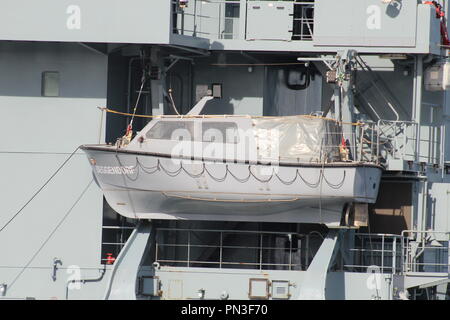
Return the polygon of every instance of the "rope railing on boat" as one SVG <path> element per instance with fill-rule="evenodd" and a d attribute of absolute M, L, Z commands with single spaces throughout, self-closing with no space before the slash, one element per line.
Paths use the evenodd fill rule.
<path fill-rule="evenodd" d="M 194 118 L 212 118 L 217 119 L 222 118 L 242 118 L 244 117 L 254 119 L 273 119 L 280 118 L 280 116 L 268 116 L 246 115 L 225 114 L 221 115 L 151 115 L 133 114 L 119 111 L 111 109 L 104 107 L 99 107 L 97 108 L 108 113 L 131 117 L 137 117 L 154 119 L 173 118 L 179 119 Z M 283 116 L 284 118 L 293 117 L 301 117 L 309 119 L 319 119 L 328 121 L 332 121 L 337 123 L 342 124 L 357 126 L 362 126 L 366 123 L 360 122 L 351 122 L 339 121 L 335 119 L 324 117 L 312 115 L 295 115 L 291 116 Z"/>
<path fill-rule="evenodd" d="M 164 167 L 159 158 L 154 166 L 149 167 L 142 164 L 136 156 L 136 162 L 134 166 L 127 166 L 127 170 L 123 170 L 122 174 L 131 181 L 136 181 L 138 178 L 141 171 L 147 174 L 154 174 L 158 172 L 164 172 L 167 176 L 176 177 L 183 172 L 192 178 L 197 179 L 207 174 L 209 177 L 217 182 L 224 182 L 229 174 L 232 178 L 241 183 L 245 183 L 252 177 L 256 180 L 262 183 L 267 183 L 275 177 L 284 185 L 291 185 L 299 178 L 304 184 L 310 188 L 316 188 L 320 185 L 322 181 L 332 189 L 339 189 L 343 186 L 346 179 L 346 170 L 343 170 L 342 180 L 337 183 L 331 182 L 326 178 L 324 173 L 325 169 L 323 167 L 319 167 L 319 176 L 316 182 L 307 181 L 300 173 L 299 169 L 296 168 L 292 179 L 286 180 L 282 179 L 275 171 L 272 167 L 272 173 L 268 175 L 266 179 L 257 176 L 252 170 L 252 165 L 248 165 L 248 175 L 242 178 L 237 176 L 230 171 L 228 164 L 225 164 L 225 172 L 221 178 L 214 175 L 209 171 L 204 162 L 202 163 L 202 167 L 198 173 L 191 172 L 186 169 L 182 162 L 176 170 L 172 171 Z M 126 171 L 136 171 L 135 176 Z M 219 165 L 215 163 L 212 165 Z"/>

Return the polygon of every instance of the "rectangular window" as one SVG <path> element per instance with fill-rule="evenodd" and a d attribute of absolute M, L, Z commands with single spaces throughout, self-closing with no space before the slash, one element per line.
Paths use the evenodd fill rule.
<path fill-rule="evenodd" d="M 145 134 L 148 139 L 174 140 L 179 141 L 194 141 L 194 121 L 159 121 Z"/>
<path fill-rule="evenodd" d="M 41 95 L 45 97 L 58 97 L 59 95 L 59 72 L 55 71 L 44 71 L 46 72 L 42 72 L 41 89 Z"/>
<path fill-rule="evenodd" d="M 236 123 L 230 122 L 203 122 L 202 124 L 203 142 L 212 142 L 227 143 L 231 143 L 235 144 L 239 142 L 238 130 Z"/>

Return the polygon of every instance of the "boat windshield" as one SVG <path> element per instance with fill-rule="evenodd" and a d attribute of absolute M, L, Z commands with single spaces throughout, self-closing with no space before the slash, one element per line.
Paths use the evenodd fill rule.
<path fill-rule="evenodd" d="M 194 138 L 194 121 L 166 121 L 162 120 L 157 122 L 146 134 L 147 139 L 177 140 L 176 141 L 182 140 L 187 141 L 192 141 Z"/>
<path fill-rule="evenodd" d="M 202 142 L 214 142 L 231 143 L 235 144 L 239 142 L 239 138 L 237 124 L 233 122 L 208 121 L 202 123 Z"/>
<path fill-rule="evenodd" d="M 146 138 L 151 139 L 181 141 L 179 140 L 188 141 L 200 141 L 205 142 L 228 143 L 235 144 L 239 142 L 238 128 L 236 123 L 232 122 L 216 121 L 205 121 L 201 123 L 202 135 L 197 135 L 195 131 L 194 121 L 189 120 L 173 121 L 166 121 L 162 120 L 157 122 L 146 134 Z"/>

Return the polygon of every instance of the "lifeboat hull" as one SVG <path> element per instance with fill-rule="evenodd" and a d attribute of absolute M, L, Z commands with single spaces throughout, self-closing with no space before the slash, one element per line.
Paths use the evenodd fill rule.
<path fill-rule="evenodd" d="M 333 227 L 339 225 L 345 204 L 354 202 L 361 203 L 375 203 L 383 169 L 378 165 L 348 162 L 323 164 L 282 163 L 275 165 L 239 162 L 225 162 L 185 159 L 174 159 L 165 155 L 122 150 L 109 146 L 82 146 L 92 166 L 94 176 L 108 203 L 115 211 L 126 217 L 140 219 L 168 219 L 275 222 L 312 223 L 323 223 Z"/>

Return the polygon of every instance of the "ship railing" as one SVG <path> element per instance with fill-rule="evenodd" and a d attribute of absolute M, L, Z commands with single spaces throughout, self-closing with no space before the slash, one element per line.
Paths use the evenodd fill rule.
<path fill-rule="evenodd" d="M 292 40 L 309 41 L 313 41 L 314 29 L 314 1 L 299 1 L 293 2 L 294 8 L 293 21 Z"/>
<path fill-rule="evenodd" d="M 240 10 L 241 1 L 205 0 L 189 0 L 187 6 L 182 8 L 179 1 L 172 1 L 172 6 L 174 21 L 173 32 L 177 34 L 212 39 L 235 39 L 239 38 L 239 25 L 241 22 L 240 16 L 241 8 Z"/>
<path fill-rule="evenodd" d="M 158 228 L 156 232 L 155 253 L 155 261 L 164 266 L 230 268 L 241 268 L 267 270 L 306 270 L 313 258 L 324 237 L 318 233 L 302 234 L 290 232 L 275 232 L 240 230 L 185 229 L 177 228 Z M 341 246 L 340 260 L 336 261 L 335 269 L 349 272 L 398 274 L 405 275 L 419 273 L 449 274 L 450 266 L 450 233 L 435 231 L 416 231 L 406 230 L 400 235 L 387 234 L 359 233 L 354 234 L 354 239 L 349 247 Z"/>
<path fill-rule="evenodd" d="M 322 146 L 321 157 L 320 161 L 322 161 L 326 158 L 333 158 L 332 161 L 336 161 L 344 160 L 340 151 L 343 145 L 342 140 L 345 139 L 345 148 L 348 152 L 347 160 L 358 162 L 366 162 L 378 164 L 380 163 L 379 153 L 379 147 L 377 135 L 377 124 L 372 122 L 359 122 L 355 124 L 343 124 L 343 131 L 331 132 L 326 132 L 323 134 L 322 141 L 326 141 Z"/>
<path fill-rule="evenodd" d="M 372 272 L 397 274 L 401 272 L 402 253 L 401 249 L 402 239 L 401 235 L 382 234 L 356 233 L 354 236 L 354 246 L 350 248 L 345 248 L 345 254 L 341 253 L 341 264 L 343 271 L 356 272 Z"/>
<path fill-rule="evenodd" d="M 298 142 L 290 148 L 286 145 L 277 145 L 275 139 L 273 144 L 269 144 L 264 139 L 262 143 L 257 139 L 257 144 L 258 156 L 266 160 L 270 160 L 274 163 L 284 161 L 302 163 L 306 162 L 317 163 L 325 163 L 345 161 L 346 162 L 360 162 L 378 164 L 383 161 L 378 154 L 380 154 L 377 134 L 378 132 L 376 122 L 365 123 L 349 124 L 349 128 L 344 128 L 344 131 L 338 130 L 333 132 L 325 131 L 316 135 L 311 135 L 310 139 L 306 138 Z M 295 150 L 303 150 L 297 154 L 290 153 L 290 149 Z M 320 144 L 320 148 L 316 147 Z"/>
<path fill-rule="evenodd" d="M 265 270 L 273 269 L 278 270 L 305 270 L 314 256 L 309 244 L 315 241 L 322 241 L 318 234 L 314 233 L 308 234 L 302 234 L 291 232 L 280 232 L 236 230 L 191 229 L 173 228 L 157 228 L 155 246 L 155 261 L 164 266 L 195 267 L 228 268 L 241 268 Z"/>
<path fill-rule="evenodd" d="M 355 150 L 356 160 L 362 162 L 368 162 L 379 163 L 379 146 L 376 133 L 377 129 L 376 124 L 372 122 L 362 122 L 355 126 L 356 130 L 352 133 L 354 137 L 355 143 Z"/>
<path fill-rule="evenodd" d="M 407 121 L 378 120 L 376 123 L 371 121 L 363 122 L 357 122 L 351 126 L 351 131 L 348 129 L 342 133 L 344 137 L 352 137 L 353 143 L 346 145 L 352 152 L 352 160 L 360 162 L 371 162 L 379 164 L 386 164 L 390 160 L 396 160 L 415 161 L 417 154 L 417 146 L 418 126 L 417 122 Z M 347 126 L 343 123 L 344 130 Z"/>
<path fill-rule="evenodd" d="M 348 255 L 341 254 L 343 271 L 360 272 L 372 272 L 375 270 L 380 273 L 402 274 L 415 273 L 429 273 L 448 274 L 450 269 L 450 233 L 437 231 L 419 231 L 405 230 L 399 235 L 381 234 L 359 233 L 355 234 L 355 245 L 351 248 L 347 248 Z"/>
<path fill-rule="evenodd" d="M 417 155 L 417 140 L 419 127 L 417 123 L 412 121 L 379 120 L 377 124 L 378 133 L 377 136 L 377 144 L 382 147 L 379 148 L 380 152 L 385 152 L 385 155 L 378 155 L 385 158 L 389 157 L 392 159 L 414 161 Z"/>
<path fill-rule="evenodd" d="M 422 231 L 406 230 L 402 232 L 402 250 L 403 272 L 404 274 L 421 272 L 436 273 L 450 273 L 450 232 L 432 231 Z"/>
<path fill-rule="evenodd" d="M 239 39 L 244 40 L 246 36 L 245 31 L 247 6 L 257 0 L 233 0 L 229 1 L 221 0 L 193 0 L 187 1 L 187 6 L 179 6 L 184 1 L 172 0 L 173 33 L 183 35 L 213 39 Z M 274 0 L 269 2 L 273 5 L 280 1 L 284 4 L 292 4 L 294 8 L 292 20 L 292 30 L 286 30 L 292 32 L 292 40 L 313 41 L 313 29 L 314 21 L 313 16 L 314 2 L 310 1 L 292 1 Z"/>
<path fill-rule="evenodd" d="M 101 244 L 102 250 L 102 258 L 100 259 L 102 264 L 112 264 L 111 257 L 117 257 L 120 252 L 125 245 L 128 238 L 131 233 L 135 228 L 134 226 L 119 226 L 106 225 L 102 226 L 103 232 L 103 240 Z M 106 238 L 112 241 L 105 241 Z M 108 258 L 108 254 L 112 256 Z"/>

